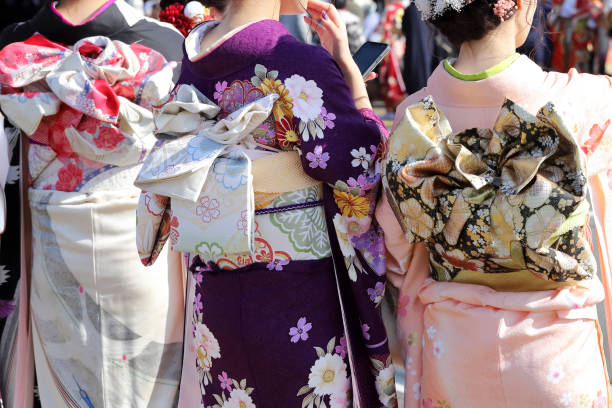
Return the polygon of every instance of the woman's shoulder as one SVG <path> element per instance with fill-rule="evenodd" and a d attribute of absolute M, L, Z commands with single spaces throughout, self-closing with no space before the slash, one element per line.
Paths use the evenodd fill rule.
<path fill-rule="evenodd" d="M 550 72 L 546 73 L 544 84 L 544 89 L 549 88 L 557 93 L 560 97 L 575 100 L 575 98 L 580 98 L 579 102 L 584 104 L 589 101 L 594 101 L 599 97 L 610 96 L 609 92 L 612 92 L 612 77 L 605 75 L 596 75 L 578 72 L 576 69 L 571 69 L 568 73 Z"/>
<path fill-rule="evenodd" d="M 333 58 L 323 47 L 304 43 L 292 37 L 281 39 L 274 51 L 275 59 L 282 61 L 284 65 L 290 65 L 296 73 L 315 75 L 324 77 L 329 70 L 339 70 Z"/>

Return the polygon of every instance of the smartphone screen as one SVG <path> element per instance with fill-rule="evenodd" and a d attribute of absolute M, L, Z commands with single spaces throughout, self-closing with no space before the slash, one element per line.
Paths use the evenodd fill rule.
<path fill-rule="evenodd" d="M 384 43 L 370 42 L 366 42 L 354 55 L 353 57 L 359 68 L 364 78 L 380 63 L 390 50 L 389 45 Z"/>

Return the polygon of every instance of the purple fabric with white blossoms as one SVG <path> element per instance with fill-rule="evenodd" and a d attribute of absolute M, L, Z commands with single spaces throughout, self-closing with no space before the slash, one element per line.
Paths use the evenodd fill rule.
<path fill-rule="evenodd" d="M 349 89 L 336 63 L 324 49 L 299 43 L 278 21 L 264 20 L 245 27 L 204 56 L 194 61 L 184 58 L 179 83 L 192 84 L 221 107 L 222 116 L 272 92 L 279 95 L 271 116 L 256 130 L 255 141 L 278 149 L 301 151 L 302 168 L 311 177 L 323 183 L 323 205 L 332 256 L 311 260 L 259 256 L 253 264 L 222 271 L 218 265 L 204 265 L 197 255 L 191 258 L 191 269 L 196 279 L 196 302 L 203 301 L 202 313 L 194 313 L 194 337 L 204 407 L 219 408 L 238 406 L 265 408 L 321 407 L 340 408 L 352 406 L 352 399 L 358 399 L 362 407 L 395 407 L 396 403 L 386 335 L 379 310 L 385 283 L 384 243 L 373 216 L 380 174 L 380 159 L 386 147 L 386 129 L 373 111 L 356 109 Z M 344 327 L 341 303 L 345 309 L 346 332 Z M 354 390 L 351 379 L 358 385 Z"/>

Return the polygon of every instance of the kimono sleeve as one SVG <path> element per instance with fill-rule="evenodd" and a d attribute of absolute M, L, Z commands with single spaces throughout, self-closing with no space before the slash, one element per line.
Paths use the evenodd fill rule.
<path fill-rule="evenodd" d="M 421 378 L 423 364 L 421 339 L 424 334 L 424 317 L 425 305 L 419 300 L 419 292 L 429 277 L 429 251 L 423 242 L 412 243 L 407 240 L 384 194 L 376 207 L 376 219 L 384 232 L 387 260 L 386 276 L 391 284 L 399 289 L 399 297 L 395 313 L 398 332 L 401 345 L 402 363 L 407 373 L 404 386 L 407 393 L 413 392 L 415 385 L 418 390 L 417 380 Z M 416 408 L 420 406 L 420 400 L 406 398 L 407 408 Z"/>
<path fill-rule="evenodd" d="M 294 75 L 284 81 L 293 99 L 293 112 L 299 132 L 302 164 L 307 174 L 315 179 L 329 184 L 338 189 L 346 191 L 348 186 L 359 187 L 362 194 L 376 184 L 374 166 L 375 161 L 385 139 L 386 131 L 383 124 L 373 111 L 368 109 L 358 110 L 355 105 L 349 88 L 339 68 L 328 53 L 322 50 L 311 63 L 314 69 L 310 74 L 309 79 Z"/>
<path fill-rule="evenodd" d="M 601 280 L 604 286 L 606 297 L 604 303 L 606 311 L 606 325 L 609 343 L 612 335 L 612 106 L 609 102 L 612 98 L 612 78 L 602 75 L 597 76 L 574 73 L 570 70 L 570 88 L 572 92 L 568 92 L 568 99 L 571 100 L 570 109 L 579 121 L 576 127 L 578 131 L 578 141 L 587 158 L 587 176 L 592 208 L 593 221 L 597 237 L 594 248 L 598 254 Z"/>

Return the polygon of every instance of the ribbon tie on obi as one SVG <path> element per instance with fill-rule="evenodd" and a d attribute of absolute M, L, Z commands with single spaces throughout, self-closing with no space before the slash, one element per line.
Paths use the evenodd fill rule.
<path fill-rule="evenodd" d="M 540 278 L 557 282 L 568 282 L 592 278 L 596 263 L 582 229 L 587 223 L 589 210 L 586 187 L 586 161 L 579 147 L 552 104 L 548 104 L 534 117 L 507 99 L 492 129 L 470 129 L 454 134 L 447 120 L 429 96 L 407 109 L 405 117 L 390 139 L 383 182 L 390 203 L 408 239 L 413 242 L 424 241 L 430 249 L 434 277 L 439 280 L 452 280 L 460 273 L 494 273 L 527 271 Z"/>
<path fill-rule="evenodd" d="M 175 249 L 184 252 L 198 253 L 204 261 L 212 261 L 226 254 L 249 254 L 253 251 L 254 215 L 254 195 L 251 170 L 251 161 L 245 151 L 257 145 L 250 134 L 268 118 L 278 95 L 272 94 L 244 106 L 223 119 L 215 120 L 221 109 L 190 85 L 180 85 L 154 108 L 154 118 L 160 140 L 146 161 L 135 183 L 137 187 L 161 196 L 169 197 L 172 214 L 170 239 Z"/>
<path fill-rule="evenodd" d="M 104 164 L 118 166 L 134 165 L 141 162 L 152 143 L 153 119 L 149 107 L 171 89 L 172 67 L 158 52 L 135 43 L 130 45 L 101 36 L 87 37 L 68 48 L 37 34 L 25 41 L 10 44 L 0 51 L 0 106 L 10 121 L 27 135 L 36 144 L 48 146 L 61 158 L 82 157 Z"/>

